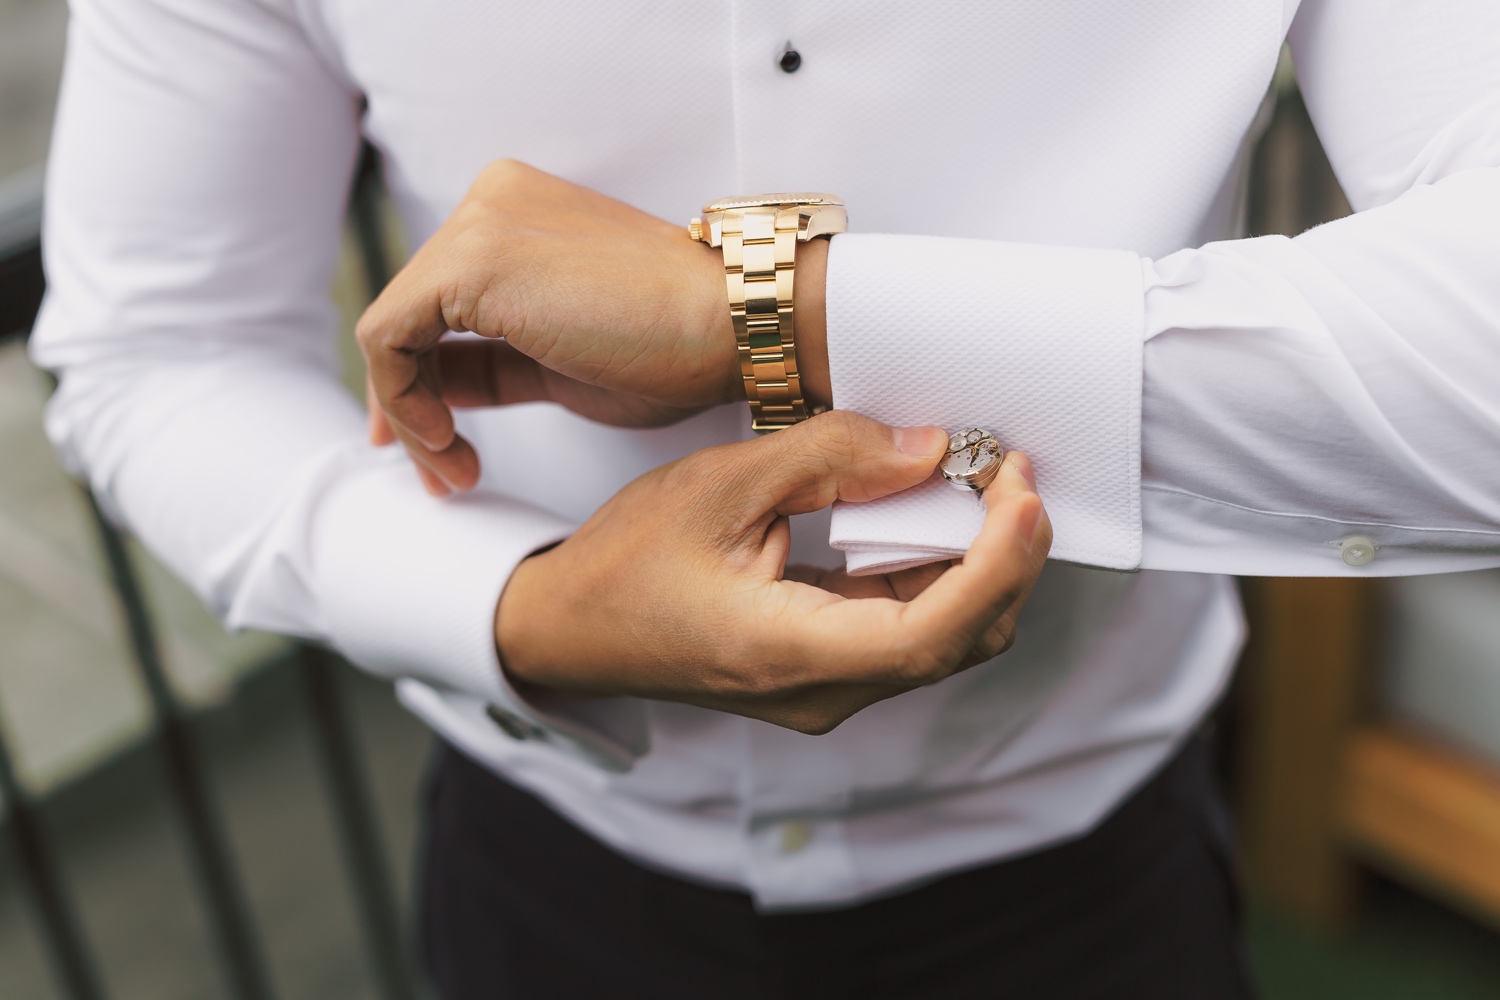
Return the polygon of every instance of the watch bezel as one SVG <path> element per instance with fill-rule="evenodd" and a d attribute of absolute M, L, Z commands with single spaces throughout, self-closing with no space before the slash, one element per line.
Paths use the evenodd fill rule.
<path fill-rule="evenodd" d="M 704 214 L 727 211 L 777 206 L 831 206 L 844 207 L 844 202 L 839 196 L 823 192 L 781 192 L 757 195 L 739 196 L 720 199 L 705 205 L 702 210 Z"/>

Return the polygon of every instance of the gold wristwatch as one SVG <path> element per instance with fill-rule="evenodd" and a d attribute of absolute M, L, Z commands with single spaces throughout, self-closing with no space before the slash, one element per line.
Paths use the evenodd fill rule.
<path fill-rule="evenodd" d="M 693 218 L 688 229 L 691 237 L 723 250 L 730 310 L 742 375 L 755 431 L 783 429 L 812 415 L 804 397 L 797 360 L 793 308 L 793 282 L 797 243 L 847 231 L 847 215 L 841 198 L 825 193 L 777 193 L 721 199 L 704 206 L 701 218 Z"/>

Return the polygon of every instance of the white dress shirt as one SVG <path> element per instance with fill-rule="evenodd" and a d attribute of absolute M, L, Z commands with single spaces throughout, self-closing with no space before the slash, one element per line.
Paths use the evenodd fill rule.
<path fill-rule="evenodd" d="M 1229 573 L 1334 575 L 1430 572 L 1500 564 L 1500 6 L 1491 0 L 1227 0 L 1042 0 L 959 4 L 681 0 L 653 3 L 348 0 L 75 0 L 45 214 L 49 295 L 33 341 L 36 359 L 63 377 L 47 418 L 54 441 L 119 516 L 228 622 L 326 640 L 366 669 L 398 679 L 405 703 L 476 759 L 534 791 L 595 836 L 643 863 L 710 883 L 745 887 L 765 909 L 854 901 L 1084 833 L 1160 764 L 1222 690 L 1243 630 Z M 515 563 L 572 528 L 634 475 L 705 445 L 748 436 L 745 406 L 722 407 L 665 430 L 611 430 L 542 404 L 462 414 L 486 470 L 478 492 L 445 502 L 426 497 L 401 452 L 367 445 L 361 407 L 338 383 L 328 289 L 360 135 L 379 146 L 409 235 L 431 234 L 487 161 L 509 155 L 684 223 L 706 199 L 765 190 L 835 190 L 848 201 L 853 232 L 832 241 L 827 318 L 835 403 L 893 423 L 988 427 L 1033 457 L 1057 543 L 1010 654 L 871 708 L 822 738 L 661 701 L 523 701 L 506 683 L 493 650 L 492 610 Z M 1311 113 L 1357 214 L 1300 236 L 1208 243 L 1229 233 L 1243 152 L 1288 30 Z M 840 558 L 865 571 L 963 550 L 981 515 L 974 498 L 936 485 L 796 525 L 804 559 Z M 789 40 L 803 58 L 795 74 L 777 67 Z M 507 712 L 509 736 L 485 714 L 488 704 Z"/>

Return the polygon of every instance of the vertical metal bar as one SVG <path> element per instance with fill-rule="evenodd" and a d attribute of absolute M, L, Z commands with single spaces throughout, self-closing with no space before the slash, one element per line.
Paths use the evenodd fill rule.
<path fill-rule="evenodd" d="M 67 995 L 74 1000 L 102 1000 L 106 995 L 84 940 L 71 902 L 63 886 L 58 867 L 47 844 L 38 811 L 18 779 L 4 739 L 0 737 L 0 790 L 7 804 L 7 820 L 16 857 L 43 932 L 53 968 Z"/>
<path fill-rule="evenodd" d="M 381 996 L 387 1000 L 415 1000 L 416 992 L 410 972 L 396 904 L 389 877 L 372 798 L 358 758 L 355 739 L 345 711 L 339 683 L 340 660 L 333 654 L 313 647 L 303 647 L 301 658 L 304 686 L 313 717 L 320 759 L 331 795 L 344 861 L 357 898 L 359 914 L 369 956 Z"/>
<path fill-rule="evenodd" d="M 389 281 L 391 272 L 382 217 L 383 191 L 379 154 L 367 143 L 363 148 L 350 194 L 349 217 L 354 227 L 370 300 L 374 299 Z"/>
<path fill-rule="evenodd" d="M 26 246 L 0 248 L 0 343 L 11 336 L 26 333 L 34 322 L 45 288 L 39 240 L 34 239 Z"/>
<path fill-rule="evenodd" d="M 186 833 L 188 848 L 232 995 L 239 1000 L 269 1000 L 273 995 L 259 944 L 222 828 L 211 799 L 197 744 L 166 678 L 150 617 L 125 542 L 103 514 L 93 494 L 85 488 L 86 498 L 94 517 L 116 595 L 125 618 L 133 657 L 147 688 L 156 721 L 156 740 L 169 783 L 169 790 Z"/>
<path fill-rule="evenodd" d="M 413 1000 L 417 995 L 409 965 L 400 920 L 371 795 L 361 767 L 353 732 L 345 711 L 339 684 L 340 657 L 309 645 L 302 650 L 301 663 L 305 692 L 312 715 L 320 759 L 331 796 L 342 855 L 355 893 L 365 942 L 380 993 L 387 1000 Z M 369 144 L 364 145 L 351 188 L 348 215 L 355 234 L 369 297 L 372 301 L 391 277 L 382 216 L 383 188 L 378 153 Z"/>

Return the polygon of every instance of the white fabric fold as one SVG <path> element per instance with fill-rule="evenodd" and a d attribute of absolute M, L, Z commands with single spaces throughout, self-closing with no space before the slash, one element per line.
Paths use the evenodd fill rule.
<path fill-rule="evenodd" d="M 846 553 L 846 569 L 853 575 L 893 572 L 938 560 L 961 557 L 982 526 L 985 513 L 984 501 L 976 494 L 957 491 L 937 475 L 922 485 L 874 503 L 854 504 L 842 503 L 835 510 L 830 544 Z"/>

